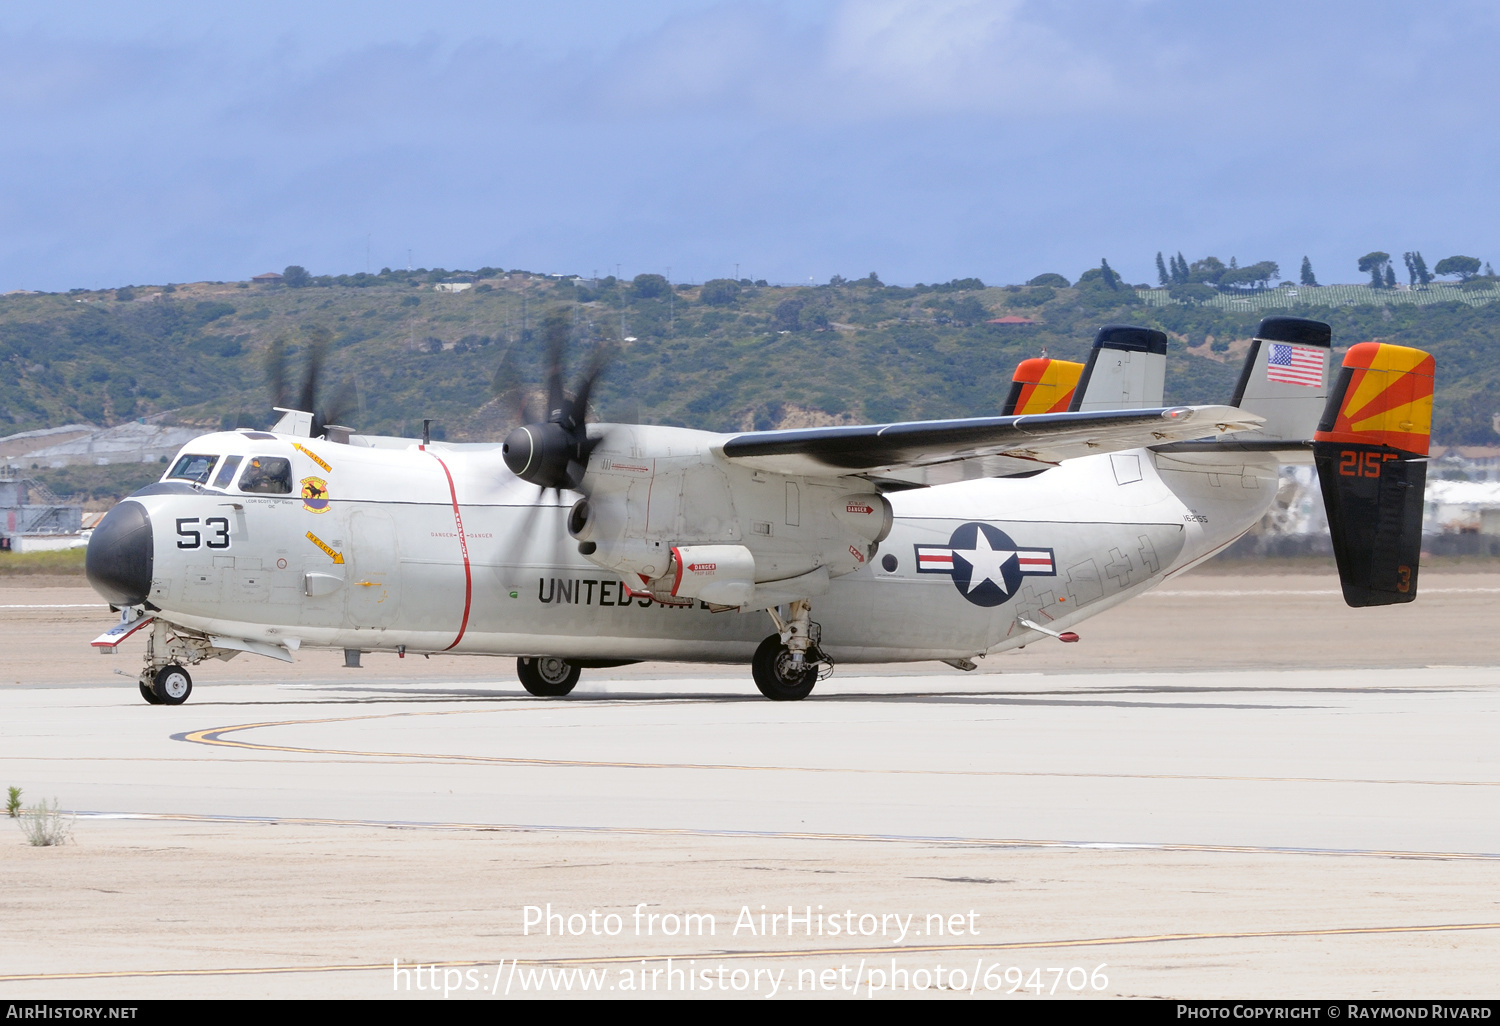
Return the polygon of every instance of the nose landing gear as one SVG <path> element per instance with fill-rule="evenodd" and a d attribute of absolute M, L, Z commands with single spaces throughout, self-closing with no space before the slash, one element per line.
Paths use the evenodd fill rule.
<path fill-rule="evenodd" d="M 192 678 L 182 664 L 199 662 L 213 651 L 207 639 L 196 638 L 158 619 L 153 624 L 147 639 L 146 661 L 138 680 L 141 696 L 148 703 L 154 705 L 180 705 L 188 699 L 192 690 Z"/>

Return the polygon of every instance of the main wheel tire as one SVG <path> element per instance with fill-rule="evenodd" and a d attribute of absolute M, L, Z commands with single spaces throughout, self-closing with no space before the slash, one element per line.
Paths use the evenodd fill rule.
<path fill-rule="evenodd" d="M 156 675 L 154 679 L 153 689 L 159 704 L 179 705 L 185 702 L 191 693 L 192 687 L 191 677 L 185 669 L 179 665 L 173 664 L 162 668 Z"/>
<path fill-rule="evenodd" d="M 152 687 L 143 680 L 139 682 L 140 693 L 143 699 L 148 703 L 154 705 L 161 704 L 161 700 L 156 695 Z"/>
<path fill-rule="evenodd" d="M 517 674 L 523 686 L 531 695 L 539 697 L 562 697 L 570 693 L 580 678 L 582 668 L 558 657 L 522 657 L 517 659 Z"/>
<path fill-rule="evenodd" d="M 771 635 L 760 644 L 752 660 L 752 672 L 756 685 L 764 696 L 774 701 L 797 701 L 809 696 L 818 679 L 818 665 L 813 663 L 802 662 L 800 673 L 790 651 L 781 641 L 779 635 Z"/>

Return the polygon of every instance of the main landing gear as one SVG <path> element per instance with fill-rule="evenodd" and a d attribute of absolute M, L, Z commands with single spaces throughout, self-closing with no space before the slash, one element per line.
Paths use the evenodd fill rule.
<path fill-rule="evenodd" d="M 580 678 L 581 667 L 558 657 L 520 657 L 517 661 L 517 673 L 521 683 L 529 694 L 539 697 L 562 697 L 570 693 Z"/>
<path fill-rule="evenodd" d="M 752 660 L 752 675 L 758 688 L 764 696 L 774 701 L 797 701 L 808 696 L 817 682 L 831 674 L 834 662 L 820 649 L 821 627 L 810 620 L 810 602 L 798 600 L 788 604 L 788 614 L 784 619 L 775 608 L 767 610 L 780 632 L 768 637 L 760 644 Z"/>

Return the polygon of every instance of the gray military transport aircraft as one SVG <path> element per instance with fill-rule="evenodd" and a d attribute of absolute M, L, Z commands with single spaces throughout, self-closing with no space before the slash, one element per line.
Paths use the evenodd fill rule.
<path fill-rule="evenodd" d="M 1279 464 L 1317 464 L 1346 601 L 1355 606 L 1410 601 L 1416 595 L 1422 497 L 1432 404 L 1433 359 L 1425 352 L 1382 343 L 1355 344 L 1335 373 L 1328 324 L 1275 316 L 1260 323 L 1230 405 L 1163 406 L 1166 336 L 1151 329 L 1115 325 L 1100 329 L 1086 365 L 1038 358 L 1021 363 L 1002 416 L 733 434 L 583 420 L 598 363 L 571 396 L 563 391 L 561 341 L 549 347 L 548 416 L 514 429 L 502 444 L 456 444 L 358 434 L 328 423 L 310 408 L 286 409 L 273 429 L 207 433 L 185 446 L 161 479 L 116 505 L 96 528 L 86 554 L 87 579 L 121 616 L 93 645 L 110 650 L 138 634 L 146 640 L 139 692 L 151 704 L 181 704 L 193 688 L 187 666 L 248 653 L 291 662 L 301 648 L 344 649 L 348 666 L 369 652 L 516 656 L 520 682 L 534 696 L 566 696 L 584 671 L 644 660 L 749 662 L 756 685 L 771 700 L 800 700 L 839 662 L 941 661 L 966 670 L 987 655 L 1043 640 L 1077 641 L 1077 624 L 1215 555 L 1257 523 L 1276 495 Z"/>

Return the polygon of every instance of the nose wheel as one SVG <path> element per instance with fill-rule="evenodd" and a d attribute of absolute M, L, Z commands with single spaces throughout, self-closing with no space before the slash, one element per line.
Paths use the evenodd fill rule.
<path fill-rule="evenodd" d="M 149 685 L 144 679 L 139 683 L 142 696 L 148 703 L 156 705 L 179 705 L 186 701 L 192 690 L 192 680 L 186 669 L 179 665 L 171 664 L 156 671 Z"/>

